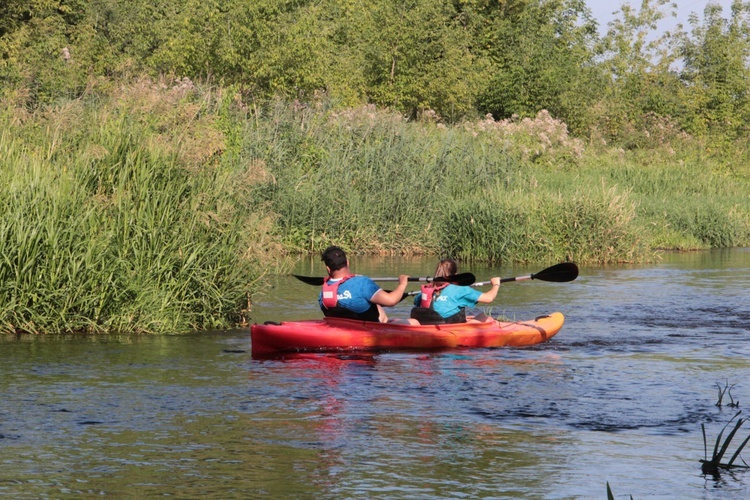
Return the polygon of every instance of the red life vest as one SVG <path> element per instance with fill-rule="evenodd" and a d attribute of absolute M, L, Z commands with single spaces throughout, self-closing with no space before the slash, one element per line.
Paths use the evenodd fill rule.
<path fill-rule="evenodd" d="M 437 284 L 432 283 L 421 286 L 421 290 L 420 307 L 427 308 L 431 308 L 434 298 L 440 295 L 440 290 L 441 290 L 451 283 L 443 282 L 445 283 Z"/>
<path fill-rule="evenodd" d="M 338 296 L 337 292 L 339 285 L 346 281 L 348 279 L 355 275 L 350 275 L 338 280 L 333 282 L 329 284 L 328 279 L 324 280 L 322 287 L 322 303 L 325 308 L 330 308 L 337 307 L 338 300 Z"/>

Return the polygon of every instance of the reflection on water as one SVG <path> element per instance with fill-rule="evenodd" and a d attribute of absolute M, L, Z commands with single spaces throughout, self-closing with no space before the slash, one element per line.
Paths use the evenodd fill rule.
<path fill-rule="evenodd" d="M 618 498 L 747 498 L 750 473 L 734 472 L 715 479 L 701 475 L 699 459 L 703 458 L 702 423 L 711 443 L 737 409 L 717 406 L 717 385 L 733 384 L 732 397 L 744 404 L 750 394 L 750 329 L 750 250 L 741 250 L 668 255 L 657 265 L 582 268 L 579 279 L 571 283 L 526 282 L 505 284 L 491 312 L 521 319 L 556 310 L 566 313 L 566 325 L 550 343 L 523 349 L 458 350 L 429 353 L 309 354 L 262 361 L 252 360 L 248 330 L 162 337 L 0 337 L 0 494 L 14 498 L 119 496 L 346 498 L 605 498 L 607 481 Z M 270 293 L 256 302 L 255 321 L 320 317 L 315 300 L 318 289 L 287 277 L 278 277 Z M 376 276 L 429 275 L 435 263 L 428 259 L 352 259 L 356 271 Z M 540 271 L 534 267 L 470 267 L 482 282 L 493 275 L 518 276 Z M 320 262 L 301 262 L 297 274 L 321 275 Z M 394 307 L 391 316 L 408 315 L 408 307 Z M 750 428 L 738 432 L 743 440 Z"/>

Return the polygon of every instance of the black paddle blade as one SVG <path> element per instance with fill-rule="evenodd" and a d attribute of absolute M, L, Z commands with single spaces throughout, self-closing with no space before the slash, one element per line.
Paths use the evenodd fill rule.
<path fill-rule="evenodd" d="M 565 262 L 554 265 L 543 270 L 538 273 L 531 275 L 531 278 L 544 281 L 555 282 L 567 282 L 575 280 L 578 276 L 579 272 L 578 267 L 575 263 L 569 262 Z"/>
<path fill-rule="evenodd" d="M 311 285 L 322 286 L 326 278 L 318 277 L 311 277 L 292 274 L 292 276 L 299 280 L 300 280 L 307 284 Z"/>

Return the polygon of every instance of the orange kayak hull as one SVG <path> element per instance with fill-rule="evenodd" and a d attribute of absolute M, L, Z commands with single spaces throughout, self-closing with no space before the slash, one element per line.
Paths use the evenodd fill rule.
<path fill-rule="evenodd" d="M 470 321 L 466 323 L 435 325 L 410 325 L 395 323 L 377 323 L 338 318 L 328 318 L 277 323 L 255 324 L 251 326 L 252 356 L 263 356 L 287 352 L 329 352 L 438 349 L 464 348 L 519 347 L 539 344 L 547 341 L 559 332 L 564 322 L 564 316 L 559 311 L 527 321 L 504 322 L 489 318 L 484 322 Z"/>

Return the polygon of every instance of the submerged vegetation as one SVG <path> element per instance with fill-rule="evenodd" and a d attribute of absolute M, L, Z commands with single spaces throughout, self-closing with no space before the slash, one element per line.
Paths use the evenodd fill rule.
<path fill-rule="evenodd" d="M 505 2 L 420 0 L 406 6 L 380 0 L 364 4 L 327 0 L 318 3 L 260 0 L 256 2 L 8 0 L 0 10 L 0 332 L 163 332 L 222 327 L 246 321 L 254 293 L 263 288 L 263 275 L 287 270 L 289 254 L 316 252 L 333 242 L 355 253 L 438 254 L 465 260 L 553 263 L 568 260 L 584 263 L 641 262 L 656 259 L 661 250 L 689 250 L 750 245 L 750 164 L 746 124 L 750 118 L 747 54 L 750 50 L 750 3 L 736 1 L 727 20 L 711 5 L 691 28 L 643 45 L 643 35 L 663 14 L 664 0 L 645 1 L 639 12 L 626 7 L 601 39 L 583 2 L 577 0 Z"/>

